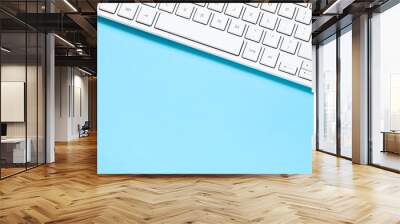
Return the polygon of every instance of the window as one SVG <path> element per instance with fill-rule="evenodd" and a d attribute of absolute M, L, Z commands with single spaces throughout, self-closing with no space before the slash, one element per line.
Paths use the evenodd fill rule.
<path fill-rule="evenodd" d="M 340 155 L 348 158 L 352 158 L 352 31 L 351 26 L 349 26 L 341 31 L 340 42 L 339 41 L 340 49 L 340 89 L 339 93 L 340 95 L 340 120 Z"/>
<path fill-rule="evenodd" d="M 391 169 L 400 170 L 400 75 L 400 65 L 398 57 L 400 50 L 400 34 L 397 29 L 392 28 L 398 26 L 398 21 L 400 21 L 400 3 L 393 7 L 379 14 L 375 14 L 371 19 L 371 41 L 371 56 L 372 64 L 371 79 L 370 118 L 371 122 L 370 129 L 372 145 L 370 156 L 371 162 L 376 165 L 386 167 Z"/>
<path fill-rule="evenodd" d="M 336 108 L 336 79 L 337 75 L 336 70 L 336 36 L 333 36 L 318 46 L 318 52 L 318 120 L 318 149 L 324 151 L 331 153 L 336 153 Z"/>

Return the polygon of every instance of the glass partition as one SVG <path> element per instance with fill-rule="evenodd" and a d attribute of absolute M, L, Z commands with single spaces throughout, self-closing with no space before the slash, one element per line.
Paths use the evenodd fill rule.
<path fill-rule="evenodd" d="M 0 156 L 0 178 L 4 178 L 37 166 L 37 165 L 45 163 L 45 79 L 45 61 L 46 57 L 45 46 L 46 42 L 45 35 L 39 31 L 1 12 L 0 13 L 0 45 L 1 49 L 0 64 L 0 96 L 0 109 L 1 133 Z M 5 6 L 16 8 L 18 13 L 22 13 L 27 12 L 32 13 L 43 12 L 44 1 L 21 1 L 15 4 L 0 2 L 0 7 Z"/>
<path fill-rule="evenodd" d="M 38 147 L 37 154 L 38 152 L 37 160 L 38 164 L 44 164 L 46 159 L 45 142 L 45 116 L 46 112 L 45 106 L 46 106 L 45 102 L 46 96 L 45 97 L 46 92 L 45 90 L 46 86 L 45 82 L 46 80 L 45 76 L 46 54 L 45 49 L 46 41 L 44 33 L 38 33 L 38 62 L 37 67 L 38 71 L 37 80 L 37 104 L 38 102 L 37 109 L 37 127 L 38 131 L 37 136 L 37 149 Z"/>
<path fill-rule="evenodd" d="M 317 55 L 318 53 L 318 124 L 318 150 L 336 154 L 336 83 L 336 35 L 331 37 L 319 45 Z"/>
<path fill-rule="evenodd" d="M 2 177 L 6 177 L 25 170 L 26 168 L 26 163 L 31 161 L 31 151 L 26 149 L 26 106 L 25 102 L 26 96 L 26 79 L 27 69 L 26 62 L 27 58 L 26 37 L 26 32 L 16 32 L 4 33 L 1 34 L 1 45 L 2 49 L 1 64 L 1 104 L 0 108 L 1 114 L 1 126 L 2 132 L 0 149 L 1 153 L 2 168 L 1 173 Z"/>
<path fill-rule="evenodd" d="M 31 152 L 30 155 L 30 161 L 28 161 L 27 166 L 28 168 L 36 166 L 38 162 L 38 149 L 37 138 L 38 126 L 37 122 L 38 112 L 37 102 L 38 94 L 37 82 L 38 78 L 38 47 L 37 49 L 38 41 L 38 36 L 36 32 L 29 31 L 27 34 L 27 74 L 26 87 L 27 95 L 26 102 L 27 124 L 27 150 Z"/>

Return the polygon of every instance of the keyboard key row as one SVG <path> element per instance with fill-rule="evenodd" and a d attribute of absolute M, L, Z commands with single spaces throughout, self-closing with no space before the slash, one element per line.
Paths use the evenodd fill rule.
<path fill-rule="evenodd" d="M 121 4 L 121 6 L 118 15 L 124 18 L 132 20 L 134 17 L 138 7 L 138 4 L 126 4 Z M 275 29 L 278 19 L 276 15 L 267 12 L 264 13 L 260 22 L 260 26 L 271 30 Z M 292 35 L 295 25 L 293 21 L 285 19 L 281 19 L 278 26 L 277 31 L 283 34 L 290 36 Z M 193 19 L 195 21 L 207 25 L 212 14 L 208 9 L 200 8 L 196 10 L 196 14 Z M 194 4 L 180 4 L 177 10 L 176 14 L 186 19 L 190 19 L 194 10 Z M 297 25 L 295 36 L 298 39 L 305 41 L 309 41 L 310 37 L 310 26 Z M 260 13 L 252 8 L 247 8 L 243 16 L 243 20 L 255 24 L 257 23 Z M 215 14 L 215 19 L 210 26 L 221 30 L 225 30 L 228 20 L 229 19 L 220 14 Z M 149 13 L 150 10 L 145 9 L 146 13 L 142 13 L 143 18 L 138 19 L 140 22 L 146 25 L 151 25 L 154 18 Z M 166 12 L 172 13 L 175 7 L 176 3 L 160 3 L 159 9 Z M 102 4 L 101 9 L 114 14 L 119 4 L 113 3 L 115 4 Z M 223 7 L 224 3 L 209 3 L 209 8 L 218 9 Z M 230 33 L 240 36 L 243 34 L 242 29 L 231 29 Z M 285 8 L 286 11 L 291 11 L 291 7 L 286 7 L 286 4 L 282 4 L 281 8 Z M 239 14 L 243 7 L 241 6 L 233 9 Z M 251 34 L 249 34 L 251 40 L 258 41 L 259 38 L 251 38 Z M 232 5 L 240 5 L 238 4 L 228 4 L 227 10 Z M 237 22 L 235 22 L 235 27 L 240 28 L 244 26 L 237 26 Z M 303 16 L 299 21 L 305 22 Z M 153 4 L 146 4 L 152 7 L 156 5 Z M 308 13 L 311 10 L 305 9 Z M 293 7 L 293 4 L 287 4 L 290 5 Z"/>
<path fill-rule="evenodd" d="M 274 32 L 266 32 L 264 39 L 263 44 L 273 48 L 278 48 L 280 40 L 283 39 L 280 49 L 281 50 L 294 55 L 298 46 L 298 41 L 291 38 L 284 38 Z M 150 8 L 144 6 L 140 11 L 137 20 L 140 23 L 149 26 L 153 24 L 156 14 L 156 12 Z M 260 27 L 249 25 L 244 38 L 256 42 L 260 42 L 262 37 L 263 31 Z M 118 14 L 119 15 L 125 18 L 133 19 L 135 13 L 138 7 L 136 4 L 122 4 Z M 246 24 L 239 20 L 232 20 L 232 21 L 227 32 L 240 37 L 243 35 Z M 216 14 L 213 19 L 210 26 L 219 30 L 225 30 L 228 22 L 228 19 L 220 14 Z M 199 9 L 193 19 L 195 21 L 204 24 L 208 24 L 211 14 L 208 10 L 203 10 Z M 298 26 L 295 36 L 296 38 L 308 41 L 310 36 L 306 26 Z M 190 17 L 193 11 L 191 7 L 181 7 L 179 15 L 184 18 Z M 308 52 L 308 49 L 304 50 L 304 48 L 298 51 L 299 56 L 305 58 L 310 59 L 311 57 Z"/>
<path fill-rule="evenodd" d="M 311 11 L 306 7 L 298 7 L 297 14 L 295 20 L 299 22 L 303 23 L 307 25 L 310 24 L 312 15 Z M 240 4 L 231 3 L 226 6 L 225 14 L 237 18 L 239 18 L 244 7 Z M 293 18 L 296 7 L 292 4 L 288 4 L 282 3 L 278 13 L 278 15 L 291 19 Z M 244 20 L 255 24 L 257 21 L 259 16 L 259 12 L 256 8 L 248 7 L 243 15 Z M 279 5 L 275 3 L 265 3 L 261 5 L 261 9 L 274 15 Z M 101 10 L 111 13 L 115 13 L 118 7 L 118 3 L 110 3 L 106 4 L 102 4 L 100 7 Z M 159 9 L 166 12 L 172 13 L 174 10 L 177 3 L 159 3 Z M 207 8 L 217 12 L 222 12 L 225 5 L 225 3 L 209 3 Z M 149 6 L 153 8 L 156 7 L 157 3 L 143 3 L 144 5 Z M 192 8 L 190 3 L 184 3 L 179 5 L 181 5 L 185 8 Z M 205 7 L 205 3 L 195 3 L 196 5 Z M 123 6 L 128 8 L 130 4 L 124 3 Z M 260 4 L 258 3 L 248 3 L 249 6 L 255 6 L 251 4 Z M 182 11 L 179 12 L 182 13 Z"/>
<path fill-rule="evenodd" d="M 294 76 L 299 72 L 298 76 L 304 79 L 312 80 L 312 68 L 311 61 L 307 60 L 302 61 L 301 63 L 292 56 L 288 55 L 283 55 L 280 57 L 281 53 L 277 49 L 266 47 L 263 49 L 257 44 L 251 42 L 247 42 L 241 57 L 243 58 L 256 63 L 260 59 L 259 63 L 263 65 L 272 68 L 276 68 L 279 60 L 278 70 L 279 70 Z"/>
<path fill-rule="evenodd" d="M 243 43 L 242 38 L 233 36 L 230 34 L 220 31 L 216 29 L 210 29 L 202 24 L 189 22 L 188 20 L 169 14 L 161 13 L 155 25 L 155 28 L 162 31 L 173 34 L 192 41 L 209 46 L 210 47 L 235 55 L 239 56 Z"/>

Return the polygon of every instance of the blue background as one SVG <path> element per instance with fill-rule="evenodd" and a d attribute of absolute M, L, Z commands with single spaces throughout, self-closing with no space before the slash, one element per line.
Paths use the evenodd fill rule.
<path fill-rule="evenodd" d="M 311 151 L 313 124 L 313 95 L 310 89 L 179 44 L 100 18 L 98 25 L 98 174 L 224 174 L 311 173 Z"/>

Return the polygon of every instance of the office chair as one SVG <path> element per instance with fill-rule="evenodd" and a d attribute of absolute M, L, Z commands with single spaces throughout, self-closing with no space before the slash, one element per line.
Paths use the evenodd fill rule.
<path fill-rule="evenodd" d="M 80 125 L 78 125 L 79 134 L 79 138 L 83 137 L 87 137 L 89 134 L 90 124 L 89 126 L 89 121 L 85 121 L 84 125 L 80 127 Z"/>

